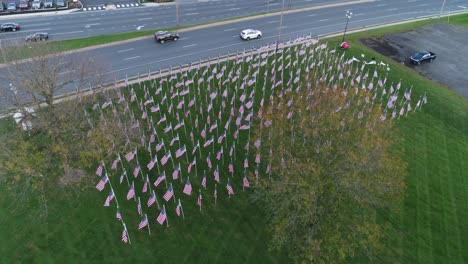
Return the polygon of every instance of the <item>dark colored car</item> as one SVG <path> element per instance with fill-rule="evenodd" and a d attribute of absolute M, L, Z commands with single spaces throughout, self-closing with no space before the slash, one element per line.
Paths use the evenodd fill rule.
<path fill-rule="evenodd" d="M 420 51 L 411 56 L 410 59 L 411 63 L 419 65 L 420 64 L 423 62 L 432 62 L 435 58 L 436 60 L 436 54 L 432 52 L 428 51 Z"/>
<path fill-rule="evenodd" d="M 5 11 L 5 7 L 4 3 L 0 1 L 0 12 L 3 11 Z"/>
<path fill-rule="evenodd" d="M 19 7 L 21 10 L 25 10 L 29 9 L 29 2 L 24 0 L 20 1 Z"/>
<path fill-rule="evenodd" d="M 156 42 L 163 43 L 167 41 L 177 41 L 179 38 L 179 36 L 177 32 L 171 31 L 159 31 L 155 33 L 154 36 Z"/>
<path fill-rule="evenodd" d="M 18 24 L 14 23 L 5 23 L 1 25 L 0 26 L 0 31 L 15 31 L 20 30 L 20 26 Z"/>
<path fill-rule="evenodd" d="M 25 38 L 26 42 L 35 42 L 39 41 L 48 40 L 49 36 L 48 37 L 48 33 L 44 32 L 40 32 L 29 35 Z"/>

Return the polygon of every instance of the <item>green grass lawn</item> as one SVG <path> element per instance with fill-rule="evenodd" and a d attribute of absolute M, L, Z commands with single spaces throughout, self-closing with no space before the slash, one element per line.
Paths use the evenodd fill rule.
<path fill-rule="evenodd" d="M 84 190 L 56 189 L 47 190 L 50 196 L 48 201 L 49 217 L 42 220 L 29 213 L 37 204 L 34 200 L 18 207 L 18 201 L 12 199 L 2 185 L 0 192 L 0 258 L 8 263 L 134 263 L 149 262 L 176 263 L 288 263 L 285 252 L 269 252 L 267 245 L 268 239 L 263 212 L 238 189 L 234 199 L 221 199 L 216 207 L 209 205 L 200 213 L 194 199 L 193 204 L 183 204 L 187 219 L 169 218 L 170 228 L 156 226 L 152 218 L 152 236 L 135 230 L 139 219 L 135 217 L 125 218 L 132 242 L 132 247 L 120 242 L 121 226 L 115 219 L 115 207 L 106 208 L 102 206 L 104 195 L 93 188 Z M 400 138 L 396 147 L 408 165 L 407 192 L 399 215 L 391 215 L 383 213 L 381 217 L 390 221 L 392 226 L 387 243 L 390 252 L 378 262 L 399 263 L 468 263 L 468 230 L 465 223 L 468 216 L 468 101 L 452 92 L 447 88 L 429 81 L 415 72 L 387 59 L 391 66 L 388 83 L 401 81 L 407 86 L 413 85 L 413 97 L 427 92 L 428 102 L 422 110 L 396 122 L 395 134 Z M 375 56 L 380 60 L 381 56 L 362 46 L 358 39 L 368 34 L 375 35 L 385 33 L 385 28 L 372 32 L 348 35 L 352 48 L 347 56 L 364 54 L 368 57 Z M 136 216 L 136 209 L 133 202 L 120 201 L 125 209 L 122 213 Z M 0 120 L 0 135 L 12 132 L 11 122 Z M 468 20 L 451 17 L 450 22 L 463 21 Z M 408 29 L 410 25 L 398 26 L 398 30 Z M 339 38 L 330 41 L 339 42 Z"/>

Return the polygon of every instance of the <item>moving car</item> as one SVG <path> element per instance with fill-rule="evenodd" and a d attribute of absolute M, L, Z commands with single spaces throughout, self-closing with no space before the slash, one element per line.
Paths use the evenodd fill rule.
<path fill-rule="evenodd" d="M 240 38 L 245 40 L 256 39 L 256 38 L 258 39 L 262 37 L 262 32 L 258 30 L 250 29 L 246 29 L 240 32 Z"/>
<path fill-rule="evenodd" d="M 432 62 L 435 58 L 436 60 L 436 54 L 432 52 L 428 51 L 421 51 L 412 55 L 410 58 L 411 63 L 419 65 L 420 64 L 423 62 Z"/>
<path fill-rule="evenodd" d="M 0 31 L 15 31 L 20 30 L 20 26 L 18 24 L 10 22 L 11 23 L 5 23 L 0 25 Z"/>
<path fill-rule="evenodd" d="M 53 0 L 45 0 L 44 3 L 44 8 L 52 8 L 53 6 Z"/>
<path fill-rule="evenodd" d="M 177 32 L 173 31 L 159 31 L 155 33 L 154 36 L 156 42 L 163 43 L 171 40 L 176 41 L 179 39 L 179 35 Z"/>
<path fill-rule="evenodd" d="M 26 42 L 35 42 L 39 41 L 48 40 L 49 36 L 48 37 L 48 33 L 44 32 L 40 32 L 29 35 L 25 38 Z"/>
<path fill-rule="evenodd" d="M 41 0 L 34 0 L 32 4 L 32 8 L 35 9 L 40 9 L 41 7 Z"/>
<path fill-rule="evenodd" d="M 17 7 L 16 2 L 10 2 L 9 4 L 8 2 L 7 9 L 9 12 L 13 12 L 17 10 Z"/>

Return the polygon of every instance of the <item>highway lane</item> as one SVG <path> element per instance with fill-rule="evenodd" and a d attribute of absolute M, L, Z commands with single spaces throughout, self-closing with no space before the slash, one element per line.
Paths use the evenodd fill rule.
<path fill-rule="evenodd" d="M 119 80 L 138 75 L 146 75 L 148 71 L 152 72 L 167 68 L 214 57 L 218 55 L 222 55 L 273 43 L 278 39 L 279 16 L 272 16 L 200 29 L 182 33 L 180 41 L 161 44 L 156 44 L 151 37 L 136 41 L 96 49 L 84 52 L 76 53 L 72 56 L 81 57 L 90 56 L 111 66 L 109 70 L 105 72 L 105 78 L 110 81 L 117 79 Z M 308 34 L 319 35 L 343 31 L 346 22 L 343 13 L 351 7 L 334 7 L 320 10 L 312 10 L 284 15 L 281 39 L 282 41 Z M 383 3 L 377 3 L 381 8 L 368 4 L 353 5 L 352 9 L 355 15 L 350 21 L 349 30 L 377 24 L 392 22 L 428 15 L 435 15 L 441 10 L 439 5 L 424 5 L 428 2 L 417 1 L 411 2 L 406 1 L 406 5 L 397 8 Z M 253 27 L 262 30 L 264 35 L 263 39 L 246 42 L 239 39 L 239 31 L 248 27 Z M 0 73 L 0 91 L 8 91 L 9 77 L 6 73 L 7 68 L 1 68 Z M 0 98 L 0 105 L 6 105 L 8 97 L 3 94 Z M 74 90 L 70 86 L 68 91 Z"/>
<path fill-rule="evenodd" d="M 23 42 L 26 35 L 36 32 L 47 31 L 52 39 L 57 40 L 135 31 L 139 29 L 157 29 L 176 26 L 176 8 L 174 4 L 167 5 L 89 12 L 78 12 L 66 14 L 20 17 L 22 16 L 8 17 L 0 17 L 0 23 L 12 21 L 17 22 L 22 26 L 22 30 L 17 32 L 0 34 L 0 38 L 5 44 L 19 42 Z M 281 10 L 282 6 L 282 0 L 241 0 L 229 1 L 217 1 L 180 3 L 179 8 L 179 25 L 192 25 L 234 17 L 244 16 L 264 12 Z M 286 0 L 285 8 L 301 8 L 341 2 L 348 2 L 353 0 Z"/>

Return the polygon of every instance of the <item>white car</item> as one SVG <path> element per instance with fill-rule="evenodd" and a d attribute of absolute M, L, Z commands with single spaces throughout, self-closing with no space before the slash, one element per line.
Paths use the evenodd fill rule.
<path fill-rule="evenodd" d="M 262 32 L 258 30 L 250 29 L 246 29 L 240 32 L 240 38 L 245 40 L 256 39 L 256 38 L 258 39 L 262 37 Z"/>

